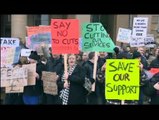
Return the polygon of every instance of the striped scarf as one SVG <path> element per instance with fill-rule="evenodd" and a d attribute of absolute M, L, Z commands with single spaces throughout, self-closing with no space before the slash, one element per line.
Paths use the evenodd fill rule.
<path fill-rule="evenodd" d="M 60 91 L 60 96 L 59 96 L 62 100 L 62 105 L 67 105 L 68 104 L 69 92 L 69 87 L 67 88 L 65 88 Z M 76 64 L 71 67 L 73 68 L 68 67 L 68 73 L 70 76 L 73 72 L 77 64 Z M 65 79 L 64 75 L 63 73 L 62 81 L 66 80 Z"/>

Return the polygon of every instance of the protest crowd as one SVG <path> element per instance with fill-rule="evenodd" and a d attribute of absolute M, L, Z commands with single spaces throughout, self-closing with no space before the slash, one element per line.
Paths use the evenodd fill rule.
<path fill-rule="evenodd" d="M 7 51 L 12 51 L 13 56 L 17 56 L 17 59 L 13 58 L 11 65 L 8 66 L 5 64 L 7 60 L 1 61 L 1 93 L 4 97 L 0 104 L 7 105 L 123 105 L 143 105 L 147 104 L 154 105 L 159 104 L 159 47 L 156 42 L 154 47 L 150 49 L 144 46 L 130 46 L 134 44 L 123 43 L 121 46 L 115 46 L 108 33 L 103 29 L 101 24 L 96 24 L 90 23 L 83 26 L 87 29 L 84 29 L 81 38 L 83 41 L 80 49 L 79 37 L 79 33 L 77 29 L 73 28 L 75 25 L 75 21 L 70 21 L 66 24 L 62 24 L 58 26 L 59 21 L 56 19 L 51 22 L 51 34 L 44 34 L 44 38 L 42 34 L 35 35 L 28 32 L 28 44 L 19 43 L 18 48 L 12 49 L 7 48 L 8 46 L 1 47 L 1 55 L 3 52 L 3 59 L 7 58 Z M 1 45 L 11 43 L 11 39 L 1 38 Z M 65 27 L 67 31 L 63 32 L 63 36 L 57 32 L 59 29 L 65 31 L 59 26 Z M 53 37 L 49 40 L 53 42 L 44 42 L 49 35 Z M 38 43 L 34 44 L 33 40 L 39 39 Z M 92 48 L 98 46 L 96 49 L 90 50 Z M 93 42 L 88 42 L 91 38 Z M 64 33 L 70 33 L 68 36 Z M 16 43 L 14 40 L 12 43 Z M 51 43 L 51 46 L 47 45 Z M 102 41 L 106 40 L 106 42 Z"/>

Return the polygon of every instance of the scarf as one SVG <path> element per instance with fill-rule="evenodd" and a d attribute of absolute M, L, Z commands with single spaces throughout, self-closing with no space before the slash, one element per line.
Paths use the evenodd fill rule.
<path fill-rule="evenodd" d="M 62 105 L 67 105 L 68 104 L 69 92 L 69 87 L 67 88 L 65 88 L 60 91 L 60 97 L 62 101 Z M 77 64 L 76 64 L 71 67 L 73 68 L 68 67 L 68 73 L 70 76 L 73 72 Z M 64 74 L 63 73 L 62 80 L 63 82 L 65 79 Z"/>

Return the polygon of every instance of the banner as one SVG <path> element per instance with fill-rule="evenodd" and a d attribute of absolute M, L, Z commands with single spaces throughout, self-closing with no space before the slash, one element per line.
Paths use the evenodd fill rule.
<path fill-rule="evenodd" d="M 108 59 L 106 63 L 106 71 L 105 94 L 105 98 L 108 99 L 128 100 L 139 100 L 139 83 L 140 79 L 139 74 L 140 73 L 139 68 L 139 61 L 137 60 L 130 60 L 112 59 Z"/>
<path fill-rule="evenodd" d="M 52 53 L 55 54 L 78 54 L 79 52 L 79 30 L 80 32 L 79 24 L 79 20 L 77 19 L 52 19 L 51 21 L 51 25 L 52 41 Z"/>
<path fill-rule="evenodd" d="M 114 52 L 114 51 L 115 46 L 112 40 L 109 36 L 108 34 L 101 23 L 86 23 L 82 25 L 82 51 L 86 52 L 89 51 L 95 52 L 93 51 L 100 52 L 112 52 L 110 53 Z"/>

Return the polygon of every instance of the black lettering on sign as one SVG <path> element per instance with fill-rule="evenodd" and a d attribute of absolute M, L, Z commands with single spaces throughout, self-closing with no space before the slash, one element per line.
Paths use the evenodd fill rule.
<path fill-rule="evenodd" d="M 142 36 L 142 33 L 136 33 L 136 36 Z"/>

